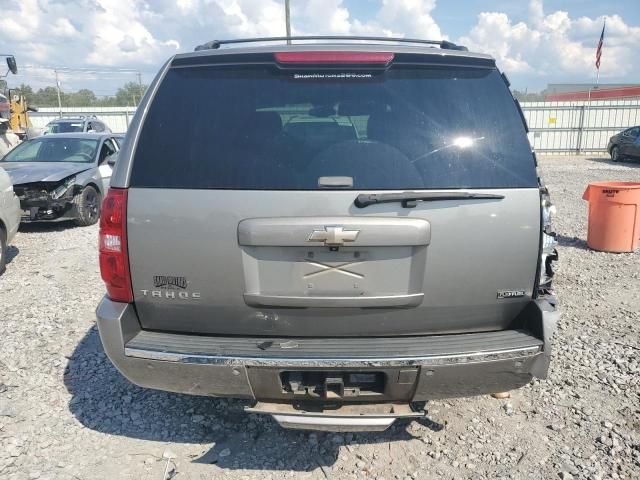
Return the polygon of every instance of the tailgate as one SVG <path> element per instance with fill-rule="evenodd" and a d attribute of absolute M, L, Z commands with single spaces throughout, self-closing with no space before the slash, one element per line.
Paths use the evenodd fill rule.
<path fill-rule="evenodd" d="M 502 330 L 507 327 L 533 295 L 540 238 L 540 199 L 534 159 L 515 102 L 492 60 L 433 51 L 372 55 L 364 48 L 346 55 L 323 54 L 283 56 L 263 51 L 253 54 L 216 52 L 177 57 L 167 67 L 149 104 L 142 108 L 142 126 L 129 143 L 115 175 L 115 185 L 128 188 L 128 246 L 135 305 L 143 329 L 215 335 L 298 337 L 387 336 Z M 356 205 L 358 194 L 386 194 L 394 192 L 449 192 L 448 199 Z M 131 172 L 123 186 L 121 180 L 127 167 Z"/>
<path fill-rule="evenodd" d="M 136 308 L 143 327 L 149 329 L 231 335 L 313 336 L 421 334 L 504 329 L 531 297 L 536 268 L 539 221 L 537 189 L 495 191 L 506 196 L 503 200 L 450 201 L 421 205 L 408 211 L 397 204 L 370 206 L 354 215 L 353 201 L 358 192 L 297 192 L 255 192 L 131 189 L 129 193 L 129 250 Z M 309 241 L 311 235 L 344 237 L 358 231 L 357 236 L 342 246 L 328 246 L 322 241 Z M 523 297 L 498 299 L 497 291 L 523 290 Z M 274 212 L 284 215 L 272 218 Z"/>

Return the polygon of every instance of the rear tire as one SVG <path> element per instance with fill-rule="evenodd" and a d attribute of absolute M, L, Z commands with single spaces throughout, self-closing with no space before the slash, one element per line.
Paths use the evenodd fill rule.
<path fill-rule="evenodd" d="M 5 272 L 6 268 L 7 244 L 7 237 L 6 233 L 0 225 L 0 276 Z"/>
<path fill-rule="evenodd" d="M 94 224 L 99 220 L 100 216 L 101 200 L 99 192 L 93 186 L 87 186 L 74 197 L 73 201 L 76 207 L 77 215 L 75 222 L 78 226 L 89 226 Z"/>
<path fill-rule="evenodd" d="M 613 162 L 617 162 L 621 160 L 622 158 L 619 152 L 619 148 L 616 146 L 614 146 L 611 150 L 610 154 Z"/>

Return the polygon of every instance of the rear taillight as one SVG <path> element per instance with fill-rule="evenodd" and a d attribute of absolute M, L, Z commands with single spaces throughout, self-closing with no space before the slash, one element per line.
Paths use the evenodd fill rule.
<path fill-rule="evenodd" d="M 391 52 L 360 52 L 338 51 L 302 51 L 300 52 L 276 52 L 274 55 L 277 62 L 281 64 L 326 64 L 365 65 L 388 65 L 393 59 L 395 55 Z"/>
<path fill-rule="evenodd" d="M 127 189 L 110 188 L 102 204 L 99 238 L 99 260 L 102 279 L 105 283 L 108 297 L 115 301 L 129 303 L 133 301 L 133 297 L 129 267 L 127 244 L 126 225 Z"/>

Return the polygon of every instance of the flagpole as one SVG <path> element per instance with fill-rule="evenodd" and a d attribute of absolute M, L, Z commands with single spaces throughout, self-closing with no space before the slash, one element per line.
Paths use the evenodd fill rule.
<path fill-rule="evenodd" d="M 591 99 L 591 93 L 593 89 L 597 89 L 599 84 L 599 70 L 600 69 L 596 68 L 596 79 L 595 86 L 589 87 L 588 92 L 588 103 L 590 103 Z"/>
<path fill-rule="evenodd" d="M 600 60 L 602 49 L 606 24 L 606 16 L 603 23 L 603 27 L 596 52 L 596 61 L 595 65 L 596 69 L 596 79 L 595 86 L 593 86 L 593 89 L 598 89 L 599 85 L 599 76 Z M 590 87 L 588 91 L 588 102 L 592 101 L 591 100 L 591 93 L 592 87 Z"/>

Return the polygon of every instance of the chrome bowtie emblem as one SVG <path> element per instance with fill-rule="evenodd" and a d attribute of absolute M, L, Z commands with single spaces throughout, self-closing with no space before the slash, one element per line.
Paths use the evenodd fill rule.
<path fill-rule="evenodd" d="M 327 226 L 322 230 L 314 230 L 309 237 L 307 241 L 314 242 L 324 242 L 325 245 L 330 246 L 340 246 L 347 242 L 354 242 L 360 232 L 359 230 L 344 230 L 343 227 L 337 226 Z"/>

